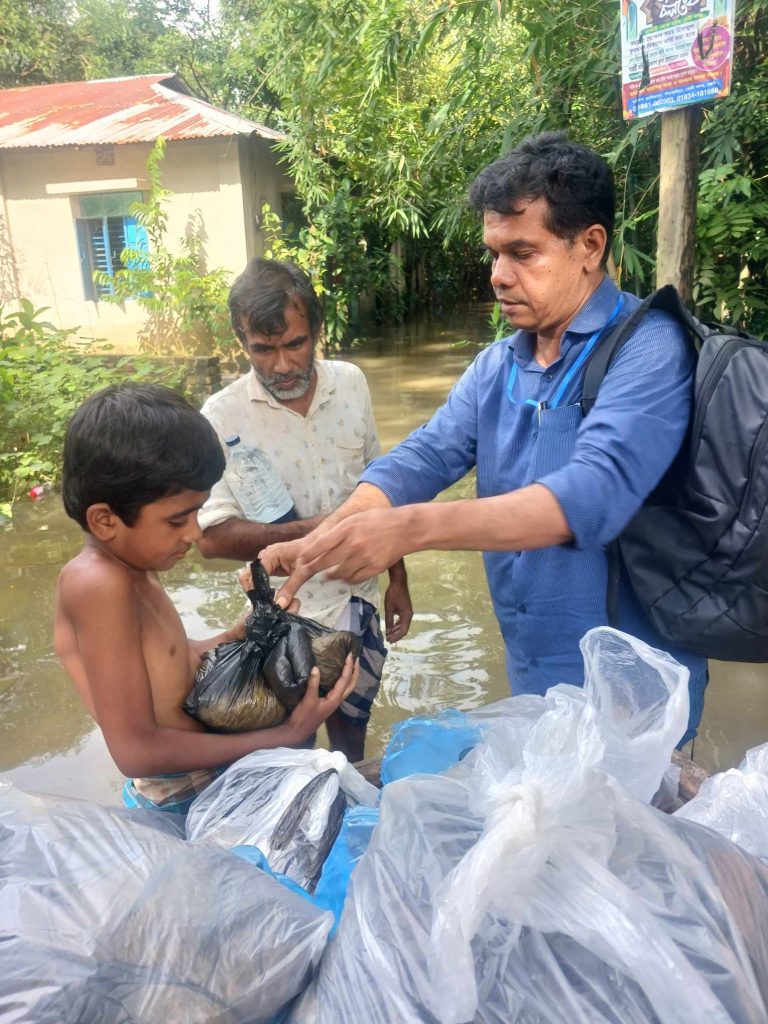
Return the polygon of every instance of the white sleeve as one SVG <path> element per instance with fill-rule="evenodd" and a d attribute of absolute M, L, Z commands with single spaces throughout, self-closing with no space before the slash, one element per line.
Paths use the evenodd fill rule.
<path fill-rule="evenodd" d="M 198 521 L 200 528 L 204 531 L 209 528 L 231 519 L 246 519 L 243 510 L 223 477 L 213 487 L 209 498 L 198 513 Z"/>
<path fill-rule="evenodd" d="M 224 475 L 212 488 L 209 498 L 198 513 L 198 523 L 202 531 L 231 519 L 246 519 L 245 514 L 232 491 L 226 482 L 226 469 Z M 202 407 L 201 412 L 210 422 L 217 434 L 228 465 L 230 456 L 222 435 L 222 426 L 218 423 L 215 415 L 208 407 L 207 401 Z"/>

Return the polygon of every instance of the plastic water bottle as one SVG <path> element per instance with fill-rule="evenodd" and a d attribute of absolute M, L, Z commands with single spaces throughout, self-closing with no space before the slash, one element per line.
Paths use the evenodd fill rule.
<path fill-rule="evenodd" d="M 294 505 L 285 485 L 266 454 L 258 448 L 243 445 L 239 436 L 235 435 L 225 440 L 234 472 L 234 480 L 231 476 L 228 481 L 247 519 L 264 523 L 290 521 L 298 518 Z"/>

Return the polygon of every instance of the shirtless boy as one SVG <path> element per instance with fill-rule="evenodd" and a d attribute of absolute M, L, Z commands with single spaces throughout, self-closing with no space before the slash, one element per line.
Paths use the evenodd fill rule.
<path fill-rule="evenodd" d="M 180 396 L 164 387 L 128 383 L 96 392 L 76 412 L 69 425 L 64 448 L 63 495 L 65 510 L 87 533 L 83 550 L 63 568 L 59 580 L 54 637 L 56 652 L 84 702 L 102 730 L 110 753 L 128 780 L 124 794 L 126 803 L 182 812 L 224 766 L 257 749 L 303 745 L 354 688 L 358 667 L 349 659 L 337 683 L 326 697 L 319 696 L 317 670 L 313 672 L 305 697 L 281 727 L 234 734 L 212 734 L 180 707 L 191 688 L 201 654 L 220 643 L 243 638 L 244 622 L 204 641 L 190 641 L 156 573 L 174 566 L 201 535 L 196 515 L 224 470 L 224 457 L 217 437 L 209 423 Z"/>

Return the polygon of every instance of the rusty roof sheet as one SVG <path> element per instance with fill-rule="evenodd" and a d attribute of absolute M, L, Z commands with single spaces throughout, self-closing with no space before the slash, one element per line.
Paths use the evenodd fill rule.
<path fill-rule="evenodd" d="M 192 95 L 179 75 L 166 74 L 55 84 L 0 90 L 0 149 L 117 144 L 152 142 L 160 136 L 173 140 L 256 134 L 265 139 L 278 140 L 284 137 L 281 133 L 250 120 L 231 114 Z"/>

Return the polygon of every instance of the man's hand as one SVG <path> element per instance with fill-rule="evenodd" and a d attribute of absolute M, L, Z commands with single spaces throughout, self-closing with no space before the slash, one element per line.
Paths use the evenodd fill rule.
<path fill-rule="evenodd" d="M 247 594 L 253 589 L 253 578 L 250 566 L 247 566 L 239 571 L 238 576 L 239 581 L 244 592 Z M 294 599 L 283 609 L 292 614 L 298 614 L 300 610 L 300 600 Z M 237 623 L 233 629 L 238 629 L 242 623 L 242 636 L 235 636 L 234 639 L 245 639 L 245 624 L 250 614 L 250 609 L 244 615 L 241 621 Z"/>
<path fill-rule="evenodd" d="M 413 611 L 404 563 L 400 562 L 389 569 L 390 581 L 384 597 L 385 625 L 385 638 L 390 643 L 394 643 L 406 636 L 410 627 L 413 615 Z"/>
<path fill-rule="evenodd" d="M 273 572 L 277 566 L 290 570 L 288 579 L 276 596 L 276 601 L 284 607 L 292 600 L 299 589 L 309 578 L 324 570 L 327 579 L 341 579 L 349 583 L 358 583 L 376 576 L 400 560 L 410 549 L 405 509 L 387 507 L 354 514 L 329 529 L 315 532 L 299 542 L 300 549 L 290 545 L 274 545 L 261 552 L 259 556 L 268 571 Z"/>
<path fill-rule="evenodd" d="M 302 538 L 291 541 L 272 544 L 259 552 L 258 557 L 269 576 L 290 576 L 296 566 L 297 562 L 302 558 L 307 539 Z"/>
<path fill-rule="evenodd" d="M 346 697 L 353 691 L 358 679 L 360 663 L 349 654 L 346 660 L 340 677 L 325 697 L 319 695 L 319 671 L 315 666 L 310 674 L 305 695 L 293 711 L 285 724 L 292 737 L 292 743 L 300 744 L 315 734 L 320 725 L 335 712 Z"/>

